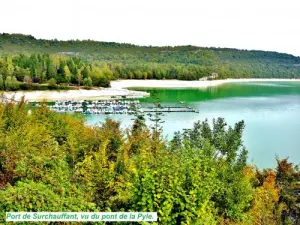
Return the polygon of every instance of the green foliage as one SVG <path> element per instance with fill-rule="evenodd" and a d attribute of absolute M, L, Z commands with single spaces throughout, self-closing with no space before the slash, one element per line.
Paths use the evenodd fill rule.
<path fill-rule="evenodd" d="M 88 78 L 84 78 L 83 83 L 83 85 L 86 87 L 90 87 L 88 88 L 92 87 L 93 83 L 91 78 L 89 76 Z"/>
<path fill-rule="evenodd" d="M 247 153 L 244 147 L 243 147 L 241 138 L 244 127 L 244 121 L 235 124 L 234 128 L 230 127 L 226 129 L 227 125 L 222 117 L 215 120 L 213 120 L 213 126 L 211 129 L 207 120 L 203 122 L 197 122 L 191 130 L 186 130 L 182 138 L 178 132 L 176 134 L 171 142 L 171 148 L 173 152 L 177 147 L 184 148 L 192 148 L 201 149 L 208 159 L 214 159 L 219 185 L 217 190 L 212 197 L 218 210 L 218 214 L 224 217 L 237 218 L 239 219 L 243 217 L 243 213 L 249 209 L 252 198 L 253 190 L 249 179 L 244 176 L 243 170 L 246 165 Z"/>
<path fill-rule="evenodd" d="M 299 167 L 295 166 L 294 168 L 293 164 L 288 162 L 288 159 L 281 160 L 277 158 L 276 180 L 276 184 L 278 185 L 280 191 L 279 196 L 279 203 L 282 207 L 282 211 L 281 218 L 284 224 L 300 224 L 300 172 Z"/>
<path fill-rule="evenodd" d="M 132 127 L 122 130 L 119 122 L 108 119 L 102 124 L 92 127 L 85 124 L 84 118 L 80 115 L 57 114 L 48 110 L 44 102 L 39 108 L 32 109 L 22 101 L 16 104 L 12 102 L 0 104 L 0 218 L 4 219 L 5 211 L 141 211 L 158 212 L 158 224 L 232 224 L 280 224 L 299 223 L 299 169 L 293 166 L 285 160 L 279 161 L 277 171 L 257 172 L 246 164 L 247 153 L 242 143 L 243 121 L 237 123 L 231 128 L 221 117 L 213 121 L 212 126 L 206 121 L 195 123 L 193 128 L 182 133 L 177 132 L 172 142 L 166 142 L 159 131 L 157 139 L 153 141 L 153 131 L 147 126 L 143 117 L 137 113 Z M 156 143 L 156 151 L 152 150 Z"/>
<path fill-rule="evenodd" d="M 5 90 L 10 91 L 18 90 L 19 88 L 19 83 L 14 76 L 7 76 L 5 82 Z"/>
<path fill-rule="evenodd" d="M 43 83 L 52 78 L 56 79 L 57 83 L 71 83 L 75 85 L 81 85 L 86 78 L 91 78 L 94 86 L 109 87 L 109 81 L 117 79 L 164 79 L 197 80 L 203 78 L 214 79 L 237 78 L 300 78 L 300 58 L 290 55 L 273 52 L 255 51 L 249 51 L 232 49 L 212 48 L 203 48 L 192 46 L 160 47 L 149 47 L 115 43 L 88 41 L 68 41 L 46 40 L 36 39 L 31 36 L 12 34 L 0 34 L 0 41 L 2 43 L 2 53 L 0 57 L 0 72 L 5 78 L 8 76 L 15 76 L 19 82 L 23 82 L 25 76 L 29 75 L 32 79 L 37 78 Z"/>
<path fill-rule="evenodd" d="M 36 182 L 29 180 L 26 180 L 18 182 L 13 186 L 9 186 L 4 190 L 0 192 L 0 217 L 1 221 L 5 221 L 5 212 L 16 212 L 20 211 L 33 212 L 65 212 L 92 211 L 96 210 L 95 205 L 86 201 L 84 197 L 83 192 L 72 187 L 66 191 L 62 189 L 58 191 L 54 190 L 51 185 L 46 185 L 41 182 Z"/>
<path fill-rule="evenodd" d="M 210 201 L 217 187 L 216 172 L 212 160 L 206 158 L 202 151 L 187 149 L 172 155 L 158 155 L 154 161 L 146 161 L 138 166 L 133 185 L 132 204 L 133 209 L 137 211 L 154 211 L 158 212 L 158 217 L 161 224 L 189 224 L 193 221 L 210 221 L 210 224 L 216 224 L 216 210 L 212 201 Z"/>
<path fill-rule="evenodd" d="M 82 193 L 78 190 L 74 189 L 71 193 L 61 193 L 64 191 L 56 192 L 50 187 L 42 183 L 36 183 L 32 181 L 25 181 L 16 183 L 14 187 L 10 186 L 4 191 L 0 193 L 1 199 L 1 212 L 18 211 L 22 210 L 35 212 L 38 211 L 81 211 L 85 210 L 88 211 L 96 209 L 93 203 L 87 203 L 84 198 Z M 72 195 L 76 195 L 76 199 L 72 199 Z"/>
<path fill-rule="evenodd" d="M 52 79 L 48 80 L 48 82 L 47 82 L 50 86 L 55 87 L 56 85 L 56 80 L 54 78 L 50 78 Z"/>
<path fill-rule="evenodd" d="M 163 129 L 162 124 L 166 121 L 163 121 L 162 117 L 165 115 L 160 111 L 162 107 L 160 103 L 159 104 L 159 100 L 156 96 L 155 97 L 156 93 L 154 93 L 154 100 L 155 98 L 154 106 L 153 108 L 155 109 L 153 114 L 149 113 L 149 115 L 148 113 L 149 119 L 153 124 L 151 127 L 152 131 L 152 150 L 154 154 L 156 154 L 164 147 L 161 144 L 163 140 L 162 139 L 162 131 Z"/>
<path fill-rule="evenodd" d="M 4 90 L 4 83 L 3 76 L 4 75 L 0 74 L 0 90 Z"/>

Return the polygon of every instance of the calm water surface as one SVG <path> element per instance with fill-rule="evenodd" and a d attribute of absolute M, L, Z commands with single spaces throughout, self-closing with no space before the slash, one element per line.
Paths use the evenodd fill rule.
<path fill-rule="evenodd" d="M 192 128 L 194 121 L 207 119 L 211 120 L 218 117 L 224 117 L 229 125 L 234 125 L 237 121 L 244 120 L 246 125 L 243 137 L 244 143 L 249 152 L 249 162 L 256 164 L 259 168 L 271 167 L 275 167 L 275 156 L 284 157 L 289 157 L 291 161 L 297 164 L 300 162 L 300 82 L 258 82 L 252 83 L 241 83 L 225 84 L 221 86 L 204 89 L 135 89 L 138 90 L 145 90 L 158 97 L 163 105 L 183 105 L 178 102 L 182 101 L 187 105 L 199 110 L 200 114 L 192 113 L 169 113 L 164 116 L 164 133 L 169 139 L 172 138 L 174 132 L 186 128 Z M 91 125 L 103 122 L 106 117 L 121 121 L 123 127 L 131 126 L 132 122 L 132 116 L 116 115 L 107 116 L 103 115 L 87 115 L 87 123 Z M 142 104 L 147 105 L 153 103 L 153 98 L 142 99 Z"/>

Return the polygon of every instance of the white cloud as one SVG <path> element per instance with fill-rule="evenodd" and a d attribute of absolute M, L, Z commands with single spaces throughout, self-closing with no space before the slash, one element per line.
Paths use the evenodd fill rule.
<path fill-rule="evenodd" d="M 293 0 L 280 1 L 276 0 L 183 0 L 179 1 L 175 0 L 104 0 L 2 0 L 0 4 L 0 32 L 31 34 L 39 38 L 76 39 L 92 39 L 104 41 L 111 41 L 132 43 L 142 45 L 189 45 L 239 48 L 244 49 L 255 49 L 268 50 L 291 53 L 300 56 L 300 30 L 298 24 L 300 20 L 300 2 Z"/>

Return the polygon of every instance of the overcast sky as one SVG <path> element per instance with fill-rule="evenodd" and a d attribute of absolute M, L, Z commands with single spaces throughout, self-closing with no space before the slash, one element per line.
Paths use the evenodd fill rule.
<path fill-rule="evenodd" d="M 194 45 L 206 47 L 226 47 L 244 49 L 254 49 L 284 52 L 300 56 L 300 0 L 294 0 L 185 0 L 179 1 L 173 0 L 41 0 L 0 0 L 0 32 L 30 34 L 38 38 L 67 40 L 68 39 L 92 39 L 102 41 L 110 41 L 131 43 L 141 45 Z"/>

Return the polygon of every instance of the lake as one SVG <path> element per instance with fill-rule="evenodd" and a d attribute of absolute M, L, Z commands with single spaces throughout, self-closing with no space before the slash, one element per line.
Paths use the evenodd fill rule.
<path fill-rule="evenodd" d="M 151 96 L 157 96 L 162 105 L 170 105 L 175 106 L 186 105 L 199 110 L 199 114 L 195 113 L 166 113 L 164 117 L 164 133 L 169 139 L 172 138 L 174 132 L 186 128 L 192 128 L 194 121 L 209 119 L 211 122 L 213 118 L 223 117 L 229 125 L 234 125 L 237 121 L 244 120 L 246 125 L 243 137 L 244 144 L 249 152 L 248 157 L 250 163 L 253 163 L 260 168 L 275 167 L 276 163 L 275 156 L 284 157 L 289 157 L 290 161 L 298 164 L 300 160 L 300 82 L 249 82 L 245 83 L 233 83 L 202 89 L 150 89 L 144 88 L 134 89 L 150 92 Z M 106 117 L 121 121 L 122 127 L 126 127 L 132 124 L 132 116 L 126 115 L 87 115 L 87 123 L 91 125 L 98 123 L 103 122 Z M 142 104 L 147 105 L 154 101 L 154 97 L 141 99 Z M 185 104 L 180 104 L 181 100 Z"/>

